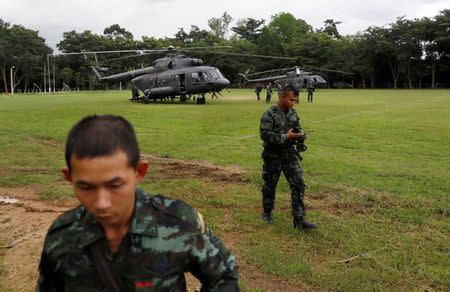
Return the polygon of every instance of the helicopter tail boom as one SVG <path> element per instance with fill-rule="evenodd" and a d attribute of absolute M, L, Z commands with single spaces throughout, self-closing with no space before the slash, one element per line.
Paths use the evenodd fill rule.
<path fill-rule="evenodd" d="M 93 67 L 92 66 L 92 70 L 94 74 L 98 80 L 103 81 L 103 77 L 101 75 L 98 71 L 97 68 Z"/>
<path fill-rule="evenodd" d="M 250 80 L 247 78 L 246 74 L 242 73 L 237 74 L 242 77 L 245 81 L 247 84 Z"/>

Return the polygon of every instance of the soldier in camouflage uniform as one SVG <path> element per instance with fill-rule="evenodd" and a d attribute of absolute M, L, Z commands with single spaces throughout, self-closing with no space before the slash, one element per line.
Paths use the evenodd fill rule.
<path fill-rule="evenodd" d="M 270 103 L 272 96 L 273 91 L 272 90 L 270 81 L 266 87 L 266 101 L 264 102 L 269 103 Z"/>
<path fill-rule="evenodd" d="M 309 79 L 307 85 L 307 90 L 308 94 L 307 98 L 309 104 L 310 101 L 312 104 L 313 100 L 313 97 L 315 89 L 314 81 L 311 79 Z"/>
<path fill-rule="evenodd" d="M 262 85 L 259 83 L 257 83 L 255 87 L 255 92 L 257 97 L 257 101 L 260 101 L 260 94 L 262 90 Z"/>
<path fill-rule="evenodd" d="M 290 85 L 284 88 L 278 104 L 272 107 L 263 114 L 260 123 L 260 136 L 263 141 L 264 150 L 262 154 L 263 162 L 263 175 L 264 185 L 262 189 L 263 217 L 264 221 L 268 223 L 272 223 L 272 211 L 274 207 L 276 188 L 281 172 L 283 172 L 291 188 L 291 203 L 294 228 L 313 229 L 316 225 L 305 220 L 305 216 L 304 195 L 306 186 L 303 177 L 303 171 L 299 164 L 297 151 L 294 147 L 294 140 L 299 139 L 306 139 L 306 134 L 301 130 L 299 118 L 293 107 L 298 97 L 298 89 Z M 299 129 L 300 133 L 295 133 L 293 129 Z"/>
<path fill-rule="evenodd" d="M 186 291 L 184 272 L 190 272 L 202 282 L 202 291 L 239 291 L 238 282 L 238 269 L 235 259 L 216 236 L 205 224 L 200 214 L 193 208 L 182 201 L 169 199 L 160 195 L 150 195 L 136 188 L 148 169 L 148 162 L 140 160 L 136 137 L 132 126 L 124 119 L 118 116 L 88 116 L 74 126 L 69 135 L 66 146 L 66 159 L 68 167 L 63 169 L 63 173 L 72 184 L 77 198 L 82 202 L 80 206 L 61 215 L 53 222 L 46 237 L 39 267 L 40 274 L 36 291 Z M 108 274 L 113 281 L 106 279 Z M 114 289 L 109 288 L 112 281 Z"/>

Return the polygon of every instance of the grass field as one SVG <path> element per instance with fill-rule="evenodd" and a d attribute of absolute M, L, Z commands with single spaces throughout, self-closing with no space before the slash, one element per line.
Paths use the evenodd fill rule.
<path fill-rule="evenodd" d="M 42 200 L 70 194 L 70 189 L 62 185 L 58 169 L 64 165 L 63 148 L 68 129 L 86 114 L 114 113 L 126 116 L 135 127 L 142 152 L 166 157 L 206 161 L 220 165 L 237 165 L 245 170 L 245 182 L 222 186 L 210 180 L 187 178 L 145 180 L 145 190 L 183 199 L 198 208 L 219 236 L 232 237 L 237 241 L 236 250 L 246 262 L 263 272 L 293 282 L 301 282 L 316 290 L 450 290 L 449 256 L 450 248 L 450 185 L 450 90 L 318 90 L 313 104 L 306 104 L 303 93 L 301 104 L 296 106 L 305 130 L 313 130 L 307 142 L 309 148 L 302 163 L 309 189 L 306 200 L 310 219 L 319 224 L 319 230 L 305 234 L 297 232 L 291 227 L 289 189 L 284 179 L 280 182 L 273 226 L 265 226 L 260 218 L 261 154 L 262 148 L 258 130 L 260 116 L 268 106 L 262 102 L 256 103 L 252 90 L 232 90 L 219 100 L 209 101 L 204 105 L 171 103 L 142 105 L 128 102 L 129 92 L 88 92 L 69 94 L 0 96 L 0 186 L 15 186 L 32 185 L 39 188 Z M 357 255 L 361 257 L 342 264 L 337 262 Z"/>

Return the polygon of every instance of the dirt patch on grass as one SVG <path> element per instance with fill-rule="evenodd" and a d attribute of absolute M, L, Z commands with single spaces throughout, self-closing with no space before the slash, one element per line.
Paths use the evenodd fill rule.
<path fill-rule="evenodd" d="M 13 167 L 9 168 L 4 168 L 4 173 L 26 173 L 39 174 L 43 174 L 58 173 L 56 172 L 58 171 L 49 169 L 43 168 L 23 167 Z"/>
<path fill-rule="evenodd" d="M 379 210 L 393 208 L 411 208 L 413 205 L 409 202 L 402 201 L 402 202 L 397 201 L 390 196 L 386 195 L 372 195 L 364 191 L 361 191 L 348 194 L 337 192 L 332 192 L 327 194 L 323 193 L 317 194 L 306 194 L 306 206 L 307 210 L 323 211 L 327 213 L 341 216 L 350 216 L 355 214 L 370 215 L 379 212 Z M 285 204 L 284 208 L 288 209 L 290 208 L 290 204 Z"/>
<path fill-rule="evenodd" d="M 156 166 L 156 171 L 155 176 L 158 177 L 158 176 L 166 178 L 189 177 L 197 177 L 215 181 L 232 182 L 242 182 L 244 171 L 240 166 L 217 166 L 207 162 L 197 161 L 191 161 L 161 157 L 149 154 L 143 154 L 140 156 Z"/>
<path fill-rule="evenodd" d="M 240 276 L 245 282 L 246 286 L 252 289 L 260 289 L 264 291 L 313 291 L 314 289 L 301 282 L 295 282 L 287 281 L 278 277 L 261 272 L 257 267 L 251 265 L 242 257 L 236 253 L 237 246 L 242 239 L 242 234 L 240 233 L 227 231 L 227 233 L 222 235 L 221 238 L 226 245 L 233 253 L 236 257 L 239 267 Z"/>
<path fill-rule="evenodd" d="M 54 199 L 50 202 L 46 202 L 37 200 L 39 196 L 40 192 L 39 188 L 30 186 L 23 187 L 0 187 L 0 204 L 5 203 L 3 199 L 11 198 L 18 201 L 12 204 L 18 206 L 24 207 L 30 211 L 39 212 L 62 212 L 79 204 L 77 199 L 75 197 L 71 198 L 60 198 Z"/>
<path fill-rule="evenodd" d="M 36 196 L 36 189 L 29 187 L 8 188 L 0 187 L 0 232 L 1 252 L 3 260 L 3 265 L 0 280 L 6 291 L 33 291 L 36 282 L 37 272 L 37 267 L 41 251 L 44 238 L 48 228 L 53 220 L 61 213 L 76 205 L 74 200 L 58 200 L 52 203 L 35 200 Z"/>
<path fill-rule="evenodd" d="M 63 149 L 65 144 L 65 142 L 52 138 L 43 136 L 39 136 L 35 135 L 31 137 L 39 142 L 37 143 L 39 143 L 48 147 L 54 148 L 58 148 Z"/>

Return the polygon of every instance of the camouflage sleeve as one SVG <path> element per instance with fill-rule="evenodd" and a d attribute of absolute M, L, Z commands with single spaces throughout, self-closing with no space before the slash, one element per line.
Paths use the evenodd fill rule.
<path fill-rule="evenodd" d="M 63 290 L 62 283 L 59 283 L 60 278 L 52 272 L 53 270 L 47 256 L 43 250 L 41 257 L 39 267 L 39 273 L 38 280 L 36 288 L 36 292 L 55 292 Z"/>
<path fill-rule="evenodd" d="M 240 291 L 238 284 L 238 267 L 234 256 L 226 248 L 217 236 L 207 227 L 203 227 L 201 231 L 196 234 L 194 238 L 194 242 L 192 250 L 193 264 L 190 271 L 193 275 L 199 279 L 202 284 L 201 291 Z"/>
<path fill-rule="evenodd" d="M 296 118 L 295 127 L 301 130 L 301 131 L 303 130 L 300 123 L 300 119 L 297 113 L 295 114 Z"/>
<path fill-rule="evenodd" d="M 53 222 L 48 231 L 45 239 L 40 261 L 39 266 L 39 274 L 36 288 L 36 292 L 50 292 L 63 291 L 64 287 L 63 280 L 57 272 L 55 272 L 56 268 L 56 264 L 51 261 L 48 255 L 49 247 L 52 246 L 52 241 L 50 238 L 51 234 L 61 228 L 73 222 L 78 219 L 83 211 L 83 208 L 77 207 L 62 214 L 57 217 Z"/>
<path fill-rule="evenodd" d="M 285 144 L 286 140 L 286 134 L 284 133 L 274 131 L 273 128 L 274 124 L 273 117 L 270 116 L 269 112 L 267 112 L 261 117 L 260 126 L 260 136 L 263 141 L 270 144 Z"/>

